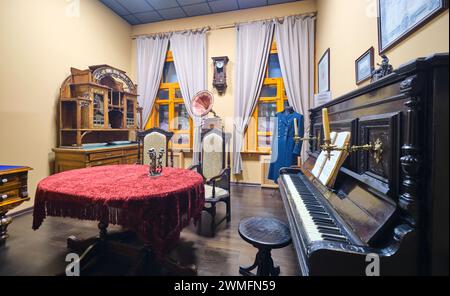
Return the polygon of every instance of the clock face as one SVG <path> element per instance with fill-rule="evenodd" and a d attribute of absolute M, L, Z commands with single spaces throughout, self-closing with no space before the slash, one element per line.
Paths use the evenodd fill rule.
<path fill-rule="evenodd" d="M 218 61 L 216 62 L 216 66 L 218 69 L 222 69 L 224 66 L 224 62 L 222 61 Z"/>

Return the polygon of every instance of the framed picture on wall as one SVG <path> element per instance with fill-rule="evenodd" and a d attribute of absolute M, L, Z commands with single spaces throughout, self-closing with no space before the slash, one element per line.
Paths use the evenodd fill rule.
<path fill-rule="evenodd" d="M 330 49 L 328 48 L 323 55 L 319 61 L 318 66 L 318 93 L 322 93 L 330 91 Z"/>
<path fill-rule="evenodd" d="M 372 47 L 369 49 L 358 58 L 355 62 L 355 66 L 356 84 L 360 84 L 370 78 L 373 70 L 374 70 L 374 48 Z"/>
<path fill-rule="evenodd" d="M 448 8 L 448 0 L 378 0 L 378 29 L 379 53 L 382 54 L 403 40 L 408 36 L 416 31 L 439 14 Z"/>

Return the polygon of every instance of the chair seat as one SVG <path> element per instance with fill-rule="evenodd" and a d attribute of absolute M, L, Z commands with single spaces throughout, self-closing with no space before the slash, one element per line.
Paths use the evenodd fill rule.
<path fill-rule="evenodd" d="M 215 197 L 213 197 L 213 186 L 207 185 L 205 185 L 205 199 L 206 201 L 211 200 L 216 200 L 225 197 L 229 196 L 229 191 L 226 190 L 218 187 L 215 187 Z"/>

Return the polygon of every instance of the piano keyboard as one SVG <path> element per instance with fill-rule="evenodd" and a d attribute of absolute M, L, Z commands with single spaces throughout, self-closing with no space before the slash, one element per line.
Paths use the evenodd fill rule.
<path fill-rule="evenodd" d="M 308 237 L 309 241 L 321 241 L 344 242 L 349 242 L 349 239 L 345 236 L 340 228 L 336 223 L 327 210 L 306 185 L 298 175 L 290 174 L 283 174 L 282 177 L 291 196 L 297 210 L 305 231 Z"/>

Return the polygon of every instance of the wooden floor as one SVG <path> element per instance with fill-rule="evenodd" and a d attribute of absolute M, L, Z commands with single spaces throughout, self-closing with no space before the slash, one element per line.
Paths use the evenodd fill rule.
<path fill-rule="evenodd" d="M 232 221 L 227 226 L 225 222 L 218 228 L 215 238 L 211 238 L 208 232 L 209 218 L 208 213 L 203 213 L 203 225 L 201 234 L 197 233 L 197 229 L 193 224 L 183 230 L 179 244 L 172 252 L 170 256 L 185 264 L 194 264 L 198 267 L 198 275 L 210 275 L 214 276 L 229 275 L 238 275 L 238 265 L 250 265 L 254 261 L 256 250 L 240 238 L 237 230 L 239 222 L 242 218 L 253 216 L 275 216 L 285 221 L 287 220 L 283 205 L 278 191 L 247 186 L 233 186 L 232 193 Z M 74 235 L 83 238 L 89 237 L 97 234 L 97 223 L 93 222 L 49 217 L 37 232 L 31 229 L 32 217 L 30 213 L 14 219 L 9 228 L 10 237 L 5 245 L 0 247 L 0 275 L 52 275 L 59 274 L 64 271 L 66 265 L 65 258 L 68 252 L 66 245 L 67 236 Z M 275 263 L 281 266 L 281 275 L 296 275 L 298 266 L 295 259 L 295 252 L 292 245 L 282 249 L 273 251 L 272 255 Z M 112 258 L 96 271 L 94 275 L 119 275 L 126 274 L 124 265 L 117 260 Z M 218 205 L 218 217 L 224 214 L 224 206 Z M 119 229 L 111 226 L 110 230 Z"/>

